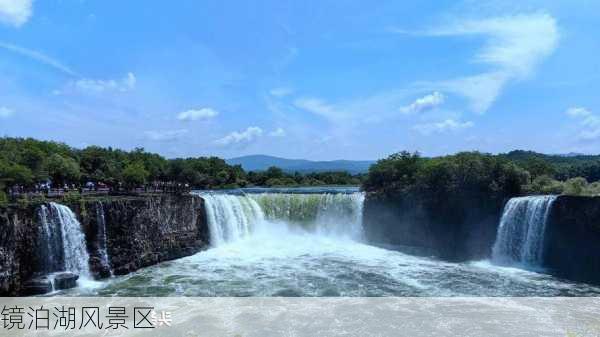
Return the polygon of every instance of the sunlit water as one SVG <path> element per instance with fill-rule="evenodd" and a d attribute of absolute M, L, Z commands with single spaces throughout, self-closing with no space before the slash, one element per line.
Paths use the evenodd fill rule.
<path fill-rule="evenodd" d="M 600 294 L 600 289 L 586 284 L 564 281 L 545 274 L 514 268 L 496 266 L 486 261 L 463 263 L 450 263 L 430 258 L 413 256 L 361 243 L 354 224 L 349 224 L 349 235 L 343 235 L 337 227 L 332 231 L 318 230 L 323 226 L 328 226 L 333 218 L 324 215 L 333 215 L 355 203 L 362 215 L 362 199 L 356 195 L 349 195 L 346 201 L 329 198 L 317 202 L 312 198 L 272 198 L 272 203 L 267 206 L 267 197 L 254 195 L 235 202 L 238 208 L 231 209 L 230 197 L 214 196 L 210 201 L 221 222 L 211 224 L 221 227 L 222 236 L 218 245 L 195 255 L 149 267 L 125 276 L 113 277 L 106 281 L 86 283 L 62 294 L 77 295 L 123 296 L 592 296 Z M 316 210 L 313 219 L 320 219 L 308 227 L 284 217 L 292 209 L 307 209 L 311 207 Z M 340 218 L 345 222 L 355 222 L 356 216 Z M 236 237 L 227 234 L 235 227 L 244 231 L 235 231 Z M 331 207 L 331 202 L 344 204 L 344 207 Z M 224 216 L 234 217 L 229 221 L 222 221 Z"/>

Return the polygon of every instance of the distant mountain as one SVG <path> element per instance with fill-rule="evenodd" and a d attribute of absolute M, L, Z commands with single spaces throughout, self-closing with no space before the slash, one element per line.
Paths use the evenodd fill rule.
<path fill-rule="evenodd" d="M 343 160 L 321 161 L 313 161 L 301 159 L 287 159 L 278 157 L 263 155 L 251 155 L 227 159 L 226 162 L 231 165 L 241 165 L 247 171 L 262 171 L 267 169 L 271 166 L 275 166 L 289 172 L 294 172 L 296 171 L 304 173 L 311 172 L 338 171 L 346 171 L 353 174 L 362 173 L 367 173 L 369 166 L 375 161 L 361 161 Z"/>

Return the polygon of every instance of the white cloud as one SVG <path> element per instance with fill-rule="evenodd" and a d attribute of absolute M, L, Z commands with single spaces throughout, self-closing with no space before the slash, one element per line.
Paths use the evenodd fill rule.
<path fill-rule="evenodd" d="M 435 108 L 440 105 L 444 103 L 445 99 L 445 96 L 439 92 L 436 91 L 432 93 L 417 99 L 414 102 L 407 106 L 400 108 L 400 111 L 404 114 L 410 114 L 424 112 Z"/>
<path fill-rule="evenodd" d="M 0 42 L 0 48 L 4 49 L 9 51 L 26 57 L 51 67 L 61 72 L 71 76 L 78 76 L 76 72 L 75 72 L 67 66 L 56 60 L 40 52 L 15 45 L 7 43 Z"/>
<path fill-rule="evenodd" d="M 479 113 L 486 112 L 499 96 L 504 88 L 510 81 L 524 79 L 531 75 L 539 64 L 555 50 L 558 44 L 559 36 L 556 20 L 548 14 L 522 14 L 477 20 L 468 20 L 446 27 L 423 32 L 419 34 L 438 36 L 483 35 L 487 37 L 485 45 L 475 56 L 471 61 L 491 66 L 490 71 L 475 75 L 471 75 L 436 83 L 430 83 L 429 86 L 461 95 L 470 100 L 472 110 Z"/>
<path fill-rule="evenodd" d="M 28 21 L 32 14 L 32 4 L 33 0 L 0 0 L 0 22 L 4 24 L 11 25 L 15 27 L 19 27 Z"/>
<path fill-rule="evenodd" d="M 592 115 L 591 111 L 588 110 L 588 109 L 581 107 L 572 107 L 566 110 L 566 114 L 573 117 L 586 117 Z"/>
<path fill-rule="evenodd" d="M 133 73 L 129 72 L 124 78 L 117 80 L 112 79 L 108 80 L 86 79 L 81 79 L 74 81 L 71 85 L 75 90 L 83 92 L 94 93 L 101 93 L 109 91 L 125 92 L 130 91 L 134 89 L 137 81 L 135 76 Z"/>
<path fill-rule="evenodd" d="M 269 135 L 269 136 L 274 137 L 282 137 L 286 136 L 286 134 L 285 130 L 281 128 L 277 128 L 277 129 L 270 132 Z"/>
<path fill-rule="evenodd" d="M 255 126 L 251 126 L 244 131 L 238 132 L 236 131 L 232 132 L 224 137 L 217 140 L 216 139 L 214 143 L 220 146 L 243 145 L 250 143 L 254 141 L 259 138 L 263 134 L 263 130 L 260 128 Z"/>
<path fill-rule="evenodd" d="M 181 112 L 177 115 L 177 119 L 181 121 L 186 121 L 207 120 L 216 117 L 220 113 L 214 109 L 208 108 L 201 108 L 199 109 L 192 109 Z"/>
<path fill-rule="evenodd" d="M 305 110 L 332 120 L 343 118 L 345 114 L 332 106 L 317 98 L 301 98 L 294 101 L 294 105 L 298 108 Z"/>
<path fill-rule="evenodd" d="M 473 127 L 474 123 L 470 121 L 465 122 L 461 122 L 450 119 L 446 119 L 446 120 L 439 122 L 415 125 L 413 128 L 416 131 L 424 135 L 429 135 L 435 133 L 454 132 Z"/>
<path fill-rule="evenodd" d="M 585 108 L 581 107 L 572 107 L 567 109 L 565 113 L 571 117 L 577 119 L 579 122 L 580 129 L 577 138 L 580 140 L 588 141 L 600 139 L 600 117 L 593 113 L 589 110 Z"/>
<path fill-rule="evenodd" d="M 0 106 L 0 118 L 8 118 L 14 115 L 14 110 L 10 109 L 6 107 L 2 106 L 1 108 Z"/>
<path fill-rule="evenodd" d="M 152 131 L 148 131 L 144 132 L 144 136 L 148 139 L 154 141 L 164 141 L 164 142 L 177 140 L 184 136 L 184 135 L 188 133 L 188 129 L 180 129 L 178 130 L 174 130 Z"/>
<path fill-rule="evenodd" d="M 293 91 L 291 88 L 281 87 L 279 88 L 274 88 L 269 91 L 270 95 L 277 97 L 282 97 L 287 96 L 293 93 Z"/>

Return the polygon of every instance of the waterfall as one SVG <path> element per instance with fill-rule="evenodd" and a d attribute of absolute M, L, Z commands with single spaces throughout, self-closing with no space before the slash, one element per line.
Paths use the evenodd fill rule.
<path fill-rule="evenodd" d="M 86 247 L 84 235 L 74 213 L 66 206 L 51 202 L 48 206 L 41 206 L 39 212 L 42 240 L 41 254 L 45 264 L 42 269 L 44 272 L 52 272 L 64 270 L 74 272 L 82 276 L 89 276 L 89 258 Z"/>
<path fill-rule="evenodd" d="M 40 236 L 38 241 L 40 242 L 39 254 L 40 258 L 40 264 L 37 269 L 46 273 L 62 270 L 64 263 L 64 258 L 61 229 L 59 224 L 54 221 L 53 215 L 50 209 L 46 205 L 42 205 L 39 209 L 38 212 L 40 231 L 39 230 Z"/>
<path fill-rule="evenodd" d="M 104 207 L 102 202 L 98 202 L 97 209 L 96 207 L 97 212 L 96 217 L 97 217 L 98 243 L 98 251 L 102 265 L 112 274 L 112 269 L 109 260 L 107 250 L 107 242 L 106 225 Z"/>
<path fill-rule="evenodd" d="M 207 218 L 210 234 L 211 244 L 217 246 L 223 243 L 231 242 L 249 236 L 260 227 L 264 230 L 269 230 L 284 223 L 293 228 L 322 235 L 338 236 L 358 240 L 362 238 L 362 213 L 364 198 L 364 194 L 359 192 L 347 194 L 302 194 L 280 193 L 248 194 L 236 195 L 213 193 L 200 193 L 201 197 L 205 200 Z"/>
<path fill-rule="evenodd" d="M 546 224 L 550 210 L 556 196 L 529 196 L 510 199 L 505 206 L 500 222 L 495 243 L 492 250 L 492 260 L 501 263 L 516 263 L 540 267 L 543 263 L 543 257 L 544 239 Z"/>
<path fill-rule="evenodd" d="M 252 199 L 244 195 L 240 196 L 236 195 L 216 194 L 201 194 L 205 201 L 207 218 L 210 234 L 211 244 L 217 246 L 223 243 L 235 241 L 250 234 L 252 230 L 256 225 L 264 220 L 264 215 L 258 204 Z"/>
<path fill-rule="evenodd" d="M 254 194 L 250 197 L 257 201 L 263 210 L 267 219 L 274 221 L 284 221 L 298 225 L 307 230 L 326 235 L 344 236 L 356 239 L 362 239 L 362 220 L 364 197 L 363 193 L 356 192 L 348 194 L 343 193 L 305 194 L 286 194 L 276 193 Z"/>

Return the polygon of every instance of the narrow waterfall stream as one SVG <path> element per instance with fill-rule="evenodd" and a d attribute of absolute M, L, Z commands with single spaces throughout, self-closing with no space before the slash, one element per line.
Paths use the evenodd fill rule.
<path fill-rule="evenodd" d="M 112 276 L 112 270 L 108 256 L 107 248 L 107 244 L 106 221 L 105 216 L 104 205 L 99 201 L 96 209 L 97 211 L 96 217 L 97 215 L 98 233 L 98 249 L 100 257 L 102 264 L 110 273 Z"/>
<path fill-rule="evenodd" d="M 520 264 L 532 267 L 541 267 L 543 263 L 543 253 L 546 224 L 552 205 L 557 196 L 528 196 L 510 199 L 505 206 L 498 229 L 497 238 L 492 250 L 492 261 L 503 264 Z"/>

